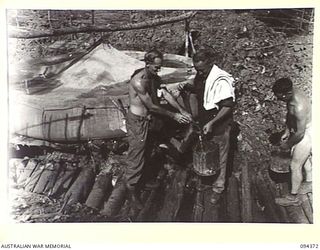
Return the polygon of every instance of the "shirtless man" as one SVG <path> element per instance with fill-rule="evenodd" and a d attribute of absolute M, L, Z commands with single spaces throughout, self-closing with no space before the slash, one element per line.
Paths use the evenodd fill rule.
<path fill-rule="evenodd" d="M 137 185 L 141 177 L 143 168 L 145 163 L 145 156 L 146 142 L 148 133 L 150 113 L 153 113 L 167 116 L 182 124 L 189 123 L 192 119 L 190 114 L 188 114 L 164 88 L 160 88 L 161 79 L 157 74 L 161 68 L 163 59 L 162 53 L 156 50 L 151 50 L 145 54 L 145 68 L 139 69 L 134 72 L 131 78 L 129 86 L 129 101 L 130 105 L 127 117 L 127 126 L 129 146 L 127 158 L 128 164 L 125 174 L 126 186 L 129 192 L 131 202 L 137 209 L 141 209 L 142 205 L 137 195 Z M 170 105 L 177 109 L 180 113 L 175 113 L 167 110 L 161 107 L 159 99 L 161 96 L 167 100 Z"/>
<path fill-rule="evenodd" d="M 311 104 L 309 99 L 303 92 L 298 89 L 294 88 L 291 80 L 287 78 L 282 78 L 277 80 L 272 88 L 274 93 L 278 99 L 287 103 L 286 129 L 281 138 L 282 142 L 280 148 L 283 150 L 287 150 L 291 149 L 291 154 L 292 158 L 290 163 L 291 175 L 291 181 L 292 185 L 291 189 L 291 193 L 284 197 L 276 198 L 276 203 L 283 206 L 298 205 L 301 203 L 296 194 L 303 192 L 310 192 L 311 190 L 312 173 L 311 160 Z M 303 182 L 302 168 L 304 168 L 306 175 L 306 182 Z M 305 191 L 301 190 L 305 189 Z"/>

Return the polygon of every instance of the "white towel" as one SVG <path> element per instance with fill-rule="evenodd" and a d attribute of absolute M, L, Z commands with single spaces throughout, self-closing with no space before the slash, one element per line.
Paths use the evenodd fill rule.
<path fill-rule="evenodd" d="M 203 106 L 206 110 L 210 110 L 215 108 L 219 108 L 217 104 L 222 100 L 232 97 L 234 102 L 235 100 L 234 85 L 234 78 L 228 73 L 222 70 L 214 64 L 206 80 L 205 84 L 204 99 Z"/>

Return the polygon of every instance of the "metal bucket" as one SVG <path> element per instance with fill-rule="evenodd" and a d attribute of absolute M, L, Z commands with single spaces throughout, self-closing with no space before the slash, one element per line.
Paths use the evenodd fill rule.
<path fill-rule="evenodd" d="M 286 152 L 272 151 L 271 154 L 271 161 L 270 168 L 273 172 L 280 173 L 289 173 L 290 171 L 290 161 L 291 159 L 290 152 Z"/>
<path fill-rule="evenodd" d="M 196 146 L 195 146 L 193 154 L 193 169 L 195 173 L 201 176 L 211 176 L 216 174 L 216 173 L 220 168 L 219 146 L 218 144 L 211 141 L 207 141 L 201 142 L 200 140 Z"/>

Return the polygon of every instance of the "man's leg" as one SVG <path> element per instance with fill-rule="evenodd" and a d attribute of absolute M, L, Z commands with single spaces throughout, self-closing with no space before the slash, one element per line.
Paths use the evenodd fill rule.
<path fill-rule="evenodd" d="M 301 194 L 311 193 L 312 191 L 312 171 L 311 146 L 310 147 L 310 151 L 309 155 L 307 159 L 303 165 L 303 167 L 305 171 L 305 182 L 302 182 L 299 188 L 299 191 L 297 191 Z M 308 128 L 305 133 L 305 140 L 306 140 L 305 144 L 311 145 L 312 141 L 311 140 L 311 133 L 310 135 L 311 128 Z"/>
<path fill-rule="evenodd" d="M 308 173 L 307 174 L 309 178 L 311 174 L 311 166 L 307 162 L 311 152 L 311 143 L 310 136 L 306 134 L 304 138 L 296 145 L 294 147 L 292 153 L 292 159 L 290 163 L 291 173 L 291 179 L 292 183 L 291 194 L 297 194 L 303 179 L 302 171 L 302 167 L 307 168 Z M 307 163 L 306 167 L 304 165 Z"/>
<path fill-rule="evenodd" d="M 145 163 L 145 152 L 146 144 L 148 129 L 148 121 L 144 120 L 140 120 L 132 114 L 128 113 L 127 126 L 129 147 L 128 151 L 127 160 L 127 167 L 125 172 L 125 176 L 126 186 L 129 192 L 130 198 L 131 200 L 137 208 L 141 209 L 142 206 L 137 195 L 137 185 L 141 177 L 143 168 Z"/>
<path fill-rule="evenodd" d="M 291 185 L 292 185 L 290 194 L 285 197 L 280 198 L 276 198 L 276 203 L 282 206 L 300 205 L 301 203 L 297 195 L 301 186 L 301 185 L 303 178 L 302 169 L 304 165 L 307 161 L 310 155 L 311 151 L 311 139 L 309 134 L 305 134 L 304 138 L 297 144 L 292 148 L 292 158 L 290 163 L 291 175 Z"/>
<path fill-rule="evenodd" d="M 304 169 L 306 174 L 306 179 L 301 184 L 298 193 L 300 194 L 304 194 L 311 193 L 312 191 L 312 169 L 311 156 L 309 156 L 307 160 L 303 166 Z"/>
<path fill-rule="evenodd" d="M 215 136 L 213 141 L 219 144 L 220 170 L 220 172 L 218 177 L 213 185 L 213 194 L 211 199 L 211 203 L 216 203 L 220 197 L 220 194 L 224 191 L 225 185 L 226 170 L 227 168 L 228 155 L 230 146 L 230 132 L 231 128 L 232 127 L 228 126 L 225 131 L 223 135 Z"/>
<path fill-rule="evenodd" d="M 310 155 L 304 165 L 304 167 L 306 175 L 306 182 L 312 182 L 312 166 L 311 155 Z"/>

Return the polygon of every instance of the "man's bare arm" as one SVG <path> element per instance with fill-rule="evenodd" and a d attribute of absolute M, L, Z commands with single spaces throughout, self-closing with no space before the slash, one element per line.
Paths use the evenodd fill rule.
<path fill-rule="evenodd" d="M 143 81 L 136 81 L 131 84 L 138 95 L 143 104 L 148 108 L 150 112 L 152 112 L 160 114 L 165 115 L 172 118 L 181 123 L 188 123 L 188 118 L 178 113 L 174 113 L 167 110 L 153 103 L 151 98 L 146 89 L 147 89 L 146 86 L 147 82 Z"/>
<path fill-rule="evenodd" d="M 203 131 L 206 134 L 212 131 L 213 126 L 222 120 L 232 112 L 233 108 L 231 107 L 229 107 L 223 106 L 216 116 L 211 120 L 204 126 Z"/>
<path fill-rule="evenodd" d="M 161 89 L 163 94 L 163 98 L 164 96 L 165 100 L 167 100 L 169 104 L 179 111 L 180 113 L 185 115 L 189 117 L 189 118 L 191 122 L 192 118 L 191 114 L 190 114 L 180 105 L 179 104 L 176 100 L 167 90 L 163 88 L 164 89 Z"/>

